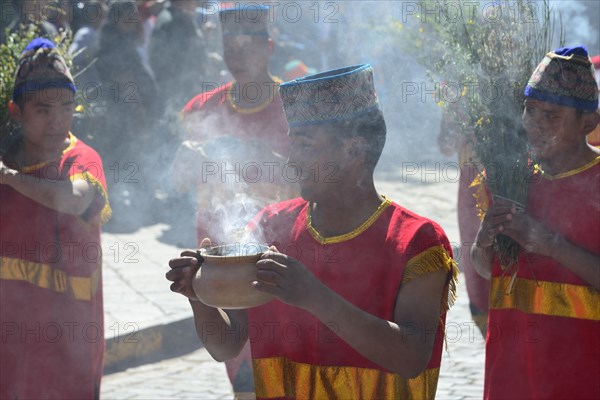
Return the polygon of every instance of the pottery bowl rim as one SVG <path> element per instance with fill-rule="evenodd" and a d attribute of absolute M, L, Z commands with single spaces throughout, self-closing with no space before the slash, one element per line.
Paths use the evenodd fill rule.
<path fill-rule="evenodd" d="M 207 261 L 211 261 L 215 262 L 222 261 L 232 261 L 245 262 L 253 260 L 258 260 L 262 255 L 264 253 L 269 250 L 268 246 L 257 243 L 247 243 L 243 245 L 239 243 L 234 243 L 232 244 L 227 244 L 209 247 L 200 249 L 200 255 Z M 247 247 L 248 251 L 244 251 Z M 227 255 L 222 255 L 224 253 Z"/>

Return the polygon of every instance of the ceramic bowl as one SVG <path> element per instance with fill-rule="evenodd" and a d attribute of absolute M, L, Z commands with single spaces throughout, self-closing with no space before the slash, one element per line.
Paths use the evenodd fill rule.
<path fill-rule="evenodd" d="M 256 263 L 264 252 L 268 250 L 267 246 L 255 244 L 234 244 L 218 246 L 200 250 L 199 255 L 204 259 L 193 283 L 193 287 L 198 299 L 209 306 L 227 309 L 243 309 L 258 306 L 266 303 L 272 299 L 271 295 L 258 291 L 253 287 L 252 282 L 256 280 Z"/>

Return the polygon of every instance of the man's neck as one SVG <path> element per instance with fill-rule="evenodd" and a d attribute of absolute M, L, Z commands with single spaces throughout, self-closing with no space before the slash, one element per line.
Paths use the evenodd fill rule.
<path fill-rule="evenodd" d="M 270 75 L 268 71 L 254 77 L 241 77 L 235 81 L 238 85 L 235 89 L 235 100 L 237 104 L 245 108 L 256 106 L 272 99 L 277 92 L 276 80 Z"/>
<path fill-rule="evenodd" d="M 574 152 L 565 153 L 561 156 L 550 159 L 540 159 L 539 162 L 541 167 L 544 172 L 550 175 L 556 175 L 574 170 L 583 166 L 591 162 L 599 156 L 600 156 L 600 149 L 587 145 Z"/>
<path fill-rule="evenodd" d="M 236 82 L 245 85 L 251 84 L 256 85 L 266 84 L 266 85 L 275 83 L 274 77 L 270 74 L 268 70 L 266 70 L 252 76 L 243 74 L 243 76 L 235 77 Z"/>
<path fill-rule="evenodd" d="M 344 196 L 338 196 L 332 197 L 326 201 L 311 204 L 311 223 L 313 227 L 322 237 L 331 237 L 346 234 L 353 231 L 359 227 L 370 217 L 375 213 L 384 200 L 376 191 L 373 186 L 372 190 L 362 190 L 352 193 L 348 193 Z"/>
<path fill-rule="evenodd" d="M 57 160 L 65 149 L 70 145 L 70 138 L 66 136 L 65 140 L 61 146 L 53 149 L 49 149 L 27 141 L 23 141 L 22 150 L 18 156 L 18 162 L 22 163 L 26 166 L 29 166 L 40 163 Z"/>

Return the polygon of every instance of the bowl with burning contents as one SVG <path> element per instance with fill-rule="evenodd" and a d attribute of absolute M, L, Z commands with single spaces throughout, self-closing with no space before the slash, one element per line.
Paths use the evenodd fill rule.
<path fill-rule="evenodd" d="M 205 248 L 198 251 L 199 259 L 202 263 L 200 268 L 193 282 L 193 287 L 198 299 L 209 306 L 227 309 L 243 309 L 258 306 L 269 302 L 273 297 L 254 288 L 253 283 L 256 279 L 257 270 L 256 263 L 268 248 L 267 246 L 252 243 L 243 245 L 234 244 Z"/>

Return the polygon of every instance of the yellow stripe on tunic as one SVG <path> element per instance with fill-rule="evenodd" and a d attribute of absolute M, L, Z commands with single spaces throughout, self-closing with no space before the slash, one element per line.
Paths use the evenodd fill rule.
<path fill-rule="evenodd" d="M 50 290 L 68 295 L 78 300 L 90 301 L 97 290 L 101 274 L 100 262 L 91 277 L 84 277 L 68 276 L 65 272 L 52 267 L 46 264 L 37 263 L 15 258 L 0 257 L 0 279 L 5 280 L 24 281 L 41 288 Z"/>
<path fill-rule="evenodd" d="M 434 399 L 439 375 L 439 368 L 428 369 L 416 378 L 410 379 L 405 379 L 398 375 L 374 369 L 352 367 L 322 366 L 294 362 L 284 357 L 254 359 L 253 364 L 255 379 L 256 396 L 263 398 L 333 399 Z"/>
<path fill-rule="evenodd" d="M 600 321 L 600 293 L 592 288 L 587 286 L 532 280 L 517 278 L 510 291 L 509 288 L 511 277 L 493 277 L 491 284 L 490 309 L 514 309 L 531 314 L 535 314 L 591 320 Z"/>

